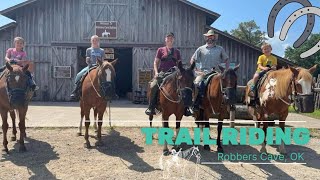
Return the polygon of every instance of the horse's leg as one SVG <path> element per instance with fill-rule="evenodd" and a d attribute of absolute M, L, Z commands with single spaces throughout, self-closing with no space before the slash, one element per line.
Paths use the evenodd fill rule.
<path fill-rule="evenodd" d="M 279 116 L 279 122 L 280 120 L 279 125 L 279 127 L 283 130 L 281 131 L 285 132 L 285 122 L 284 122 L 286 119 L 288 114 L 288 110 L 285 114 Z M 281 145 L 279 146 L 279 150 L 280 154 L 285 154 L 283 155 L 287 154 L 284 143 L 285 142 L 281 141 Z"/>
<path fill-rule="evenodd" d="M 18 110 L 19 116 L 19 124 L 20 134 L 20 138 L 19 142 L 20 144 L 19 151 L 21 152 L 25 152 L 26 150 L 26 148 L 24 142 L 24 138 L 26 133 L 25 129 L 26 131 L 25 122 L 25 118 L 27 110 L 28 107 L 23 107 L 25 108 L 21 108 Z"/>
<path fill-rule="evenodd" d="M 235 121 L 234 123 L 236 114 L 236 109 L 235 105 L 230 105 L 230 126 L 231 128 L 235 128 Z"/>
<path fill-rule="evenodd" d="M 94 109 L 93 107 L 94 113 L 94 123 L 93 126 L 96 133 L 97 131 L 97 121 L 98 111 L 96 107 Z M 99 120 L 101 120 L 100 117 Z"/>
<path fill-rule="evenodd" d="M 265 134 L 264 140 L 262 144 L 262 146 L 260 150 L 260 153 L 267 153 L 266 146 L 266 138 L 267 134 L 268 122 L 263 122 L 263 130 Z M 265 121 L 265 118 L 262 118 L 263 121 Z"/>
<path fill-rule="evenodd" d="M 16 141 L 16 136 L 17 132 L 16 127 L 16 121 L 15 123 L 16 117 L 14 109 L 13 111 L 10 111 L 10 115 L 12 120 L 12 127 L 13 129 L 12 134 L 11 141 Z"/>
<path fill-rule="evenodd" d="M 179 133 L 180 128 L 181 120 L 183 116 L 183 114 L 178 114 L 180 115 L 176 115 L 176 134 L 175 141 Z M 181 145 L 178 145 L 174 148 L 177 150 L 179 150 L 180 146 Z"/>
<path fill-rule="evenodd" d="M 169 128 L 169 124 L 168 119 L 169 121 L 169 115 L 167 115 L 163 112 L 162 116 L 162 120 L 163 128 Z M 163 153 L 164 155 L 168 155 L 170 153 L 168 147 L 166 140 L 164 143 Z"/>
<path fill-rule="evenodd" d="M 103 117 L 105 109 L 106 109 L 106 105 L 102 107 L 99 107 L 101 108 L 94 110 L 97 111 L 98 117 L 98 122 L 97 137 L 98 139 L 96 145 L 98 146 L 102 146 L 103 144 L 101 138 L 101 133 L 103 121 Z"/>
<path fill-rule="evenodd" d="M 201 117 L 202 117 L 201 121 L 206 121 L 201 123 L 205 125 L 204 126 L 205 128 L 209 128 L 210 131 L 210 126 L 209 119 L 211 112 L 209 112 L 206 110 L 207 111 L 202 111 L 202 113 Z M 208 150 L 209 151 L 211 150 L 209 145 L 204 145 L 204 150 Z M 210 134 L 209 137 L 211 137 Z"/>
<path fill-rule="evenodd" d="M 3 138 L 3 144 L 4 148 L 3 151 L 7 153 L 9 152 L 8 149 L 7 144 L 8 146 L 7 135 L 8 128 L 9 126 L 7 120 L 8 117 L 7 112 L 6 113 L 3 109 L 1 112 L 2 122 Z"/>
<path fill-rule="evenodd" d="M 223 152 L 223 147 L 221 145 L 221 135 L 223 123 L 223 114 L 221 113 L 220 112 L 218 120 L 218 124 L 217 131 L 218 129 L 217 142 L 217 150 L 219 153 L 223 153 L 224 151 Z"/>
<path fill-rule="evenodd" d="M 88 130 L 89 132 L 90 120 L 90 108 L 86 107 L 85 103 L 84 105 L 85 109 L 84 107 L 85 122 L 85 126 L 86 130 L 85 131 L 85 135 L 84 137 L 86 142 L 85 145 L 86 148 L 90 148 L 91 146 L 89 140 L 89 134 Z"/>
<path fill-rule="evenodd" d="M 80 109 L 81 109 L 80 113 L 81 119 L 80 118 L 79 132 L 78 131 L 77 135 L 80 136 L 82 135 L 82 127 L 83 123 L 84 113 L 83 101 L 81 99 L 80 104 Z"/>

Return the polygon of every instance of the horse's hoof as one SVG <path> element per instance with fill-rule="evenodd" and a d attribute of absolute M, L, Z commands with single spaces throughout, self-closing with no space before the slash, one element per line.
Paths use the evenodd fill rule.
<path fill-rule="evenodd" d="M 16 141 L 16 137 L 14 136 L 12 136 L 11 139 L 11 141 Z"/>
<path fill-rule="evenodd" d="M 2 148 L 2 152 L 7 153 L 5 154 L 9 154 L 8 148 L 4 148 L 3 150 Z"/>
<path fill-rule="evenodd" d="M 27 151 L 25 146 L 23 145 L 21 145 L 19 149 L 19 152 L 23 153 L 21 152 L 26 152 Z"/>
<path fill-rule="evenodd" d="M 79 132 L 78 131 L 77 136 L 82 136 L 82 134 L 83 133 Z"/>
<path fill-rule="evenodd" d="M 210 151 L 211 150 L 209 145 L 204 145 L 204 150 Z"/>
<path fill-rule="evenodd" d="M 224 153 L 224 151 L 222 147 L 218 147 L 217 149 L 218 153 Z"/>
<path fill-rule="evenodd" d="M 91 147 L 90 142 L 86 142 L 88 143 L 84 143 L 84 147 L 88 149 L 92 148 Z"/>
<path fill-rule="evenodd" d="M 101 140 L 96 142 L 96 146 L 100 147 L 104 145 L 104 144 Z"/>

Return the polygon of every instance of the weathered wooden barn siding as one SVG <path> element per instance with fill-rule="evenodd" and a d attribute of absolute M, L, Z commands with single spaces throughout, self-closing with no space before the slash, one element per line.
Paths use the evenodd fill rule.
<path fill-rule="evenodd" d="M 11 47 L 12 47 L 13 41 L 14 33 L 12 29 L 8 29 L 10 30 L 2 31 L 0 34 L 0 64 L 1 66 L 5 64 L 5 63 L 4 59 L 6 54 L 6 50 Z"/>

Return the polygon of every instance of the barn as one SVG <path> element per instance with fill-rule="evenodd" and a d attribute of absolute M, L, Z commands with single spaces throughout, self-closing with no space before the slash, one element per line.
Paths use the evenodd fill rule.
<path fill-rule="evenodd" d="M 165 34 L 170 31 L 175 33 L 176 38 L 175 45 L 181 50 L 183 61 L 187 64 L 196 48 L 204 44 L 203 33 L 214 26 L 214 23 L 221 15 L 185 0 L 49 0 L 29 0 L 4 10 L 0 14 L 11 19 L 15 22 L 0 27 L 0 57 L 4 57 L 6 50 L 13 45 L 13 37 L 20 36 L 26 39 L 26 49 L 29 59 L 35 63 L 35 78 L 40 88 L 34 100 L 69 101 L 69 95 L 73 87 L 75 75 L 86 65 L 84 61 L 85 49 L 90 46 L 90 37 L 95 34 L 101 36 L 101 47 L 105 49 L 106 59 L 111 60 L 118 58 L 118 62 L 116 66 L 117 77 L 116 81 L 117 93 L 120 97 L 125 97 L 127 93 L 145 88 L 147 82 L 151 77 L 154 58 L 157 48 L 163 46 Z M 232 62 L 241 64 L 238 83 L 243 86 L 255 71 L 257 58 L 261 53 L 260 48 L 247 43 L 219 30 L 216 26 L 214 30 L 219 34 L 218 44 L 224 47 Z M 280 65 L 293 64 L 285 59 L 278 57 Z M 3 58 L 1 58 L 1 64 L 4 64 Z"/>

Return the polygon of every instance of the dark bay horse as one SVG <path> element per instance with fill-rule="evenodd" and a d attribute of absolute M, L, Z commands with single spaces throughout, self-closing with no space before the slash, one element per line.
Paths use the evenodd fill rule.
<path fill-rule="evenodd" d="M 4 73 L 4 77 L 0 78 L 0 113 L 2 118 L 3 140 L 4 151 L 8 153 L 8 146 L 7 148 L 8 143 L 7 138 L 8 124 L 7 120 L 9 110 L 13 121 L 13 135 L 12 140 L 16 140 L 16 132 L 17 134 L 15 123 L 15 114 L 14 110 L 15 110 L 19 119 L 20 138 L 19 142 L 20 144 L 19 151 L 23 152 L 27 150 L 24 144 L 24 138 L 26 134 L 25 129 L 25 119 L 28 108 L 28 103 L 30 99 L 29 96 L 30 89 L 28 87 L 28 75 L 27 77 L 26 72 L 29 66 L 28 64 L 23 67 L 16 65 L 11 65 L 8 63 L 6 63 L 6 69 Z"/>
<path fill-rule="evenodd" d="M 178 70 L 172 74 L 166 77 L 161 85 L 159 85 L 160 92 L 159 95 L 159 103 L 157 109 L 161 111 L 162 115 L 162 124 L 164 128 L 169 128 L 169 124 L 168 120 L 171 115 L 174 114 L 176 118 L 176 131 L 178 135 L 180 127 L 181 120 L 184 114 L 185 106 L 191 106 L 192 104 L 193 82 L 195 77 L 193 71 L 195 67 L 195 62 L 189 68 L 185 69 L 180 61 L 178 64 Z M 167 146 L 167 142 L 165 142 L 163 152 L 168 155 L 169 151 Z M 150 126 L 152 127 L 153 114 L 149 116 Z"/>
<path fill-rule="evenodd" d="M 195 114 L 195 120 L 198 126 L 205 126 L 206 128 L 210 128 L 209 119 L 212 114 L 218 114 L 218 123 L 217 148 L 218 152 L 224 152 L 220 141 L 223 122 L 224 117 L 228 116 L 228 111 L 230 111 L 230 107 L 236 103 L 236 98 L 237 78 L 236 71 L 240 68 L 240 64 L 233 68 L 226 69 L 220 66 L 219 67 L 221 72 L 213 77 L 209 82 L 205 92 L 205 96 L 202 102 L 200 111 Z M 203 147 L 207 150 L 210 150 L 210 148 L 207 144 Z"/>
<path fill-rule="evenodd" d="M 255 106 L 250 106 L 250 98 L 248 94 L 250 90 L 250 80 L 248 83 L 246 90 L 246 102 L 248 106 L 248 111 L 253 117 L 256 122 L 255 125 L 258 129 L 260 125 L 259 121 L 263 121 L 263 129 L 265 133 L 265 137 L 267 134 L 268 122 L 264 122 L 267 120 L 268 116 L 274 114 L 279 116 L 279 127 L 284 131 L 285 125 L 285 121 L 288 115 L 288 109 L 291 104 L 302 96 L 308 96 L 313 99 L 312 88 L 313 82 L 312 77 L 312 73 L 317 69 L 317 64 L 308 70 L 303 68 L 294 68 L 290 67 L 287 69 L 282 69 L 274 71 L 268 73 L 266 79 L 262 85 L 258 92 L 259 103 Z M 279 152 L 282 154 L 286 154 L 284 143 L 283 141 L 279 147 Z M 267 152 L 266 147 L 266 143 L 264 142 L 260 151 L 262 153 Z M 308 103 L 309 106 L 314 106 L 314 103 Z"/>
<path fill-rule="evenodd" d="M 117 60 L 110 62 L 97 60 L 98 68 L 91 70 L 85 78 L 82 84 L 82 94 L 80 98 L 81 117 L 80 124 L 80 134 L 81 132 L 81 128 L 83 119 L 85 116 L 85 128 L 86 128 L 84 137 L 86 142 L 84 147 L 90 148 L 91 146 L 89 141 L 89 137 L 90 115 L 90 110 L 94 109 L 95 116 L 98 115 L 98 120 L 97 139 L 98 137 L 97 145 L 102 145 L 101 138 L 101 128 L 104 114 L 107 106 L 107 102 L 111 100 L 114 95 L 115 91 L 115 86 L 114 88 L 116 72 L 115 74 L 114 64 L 116 64 Z"/>

